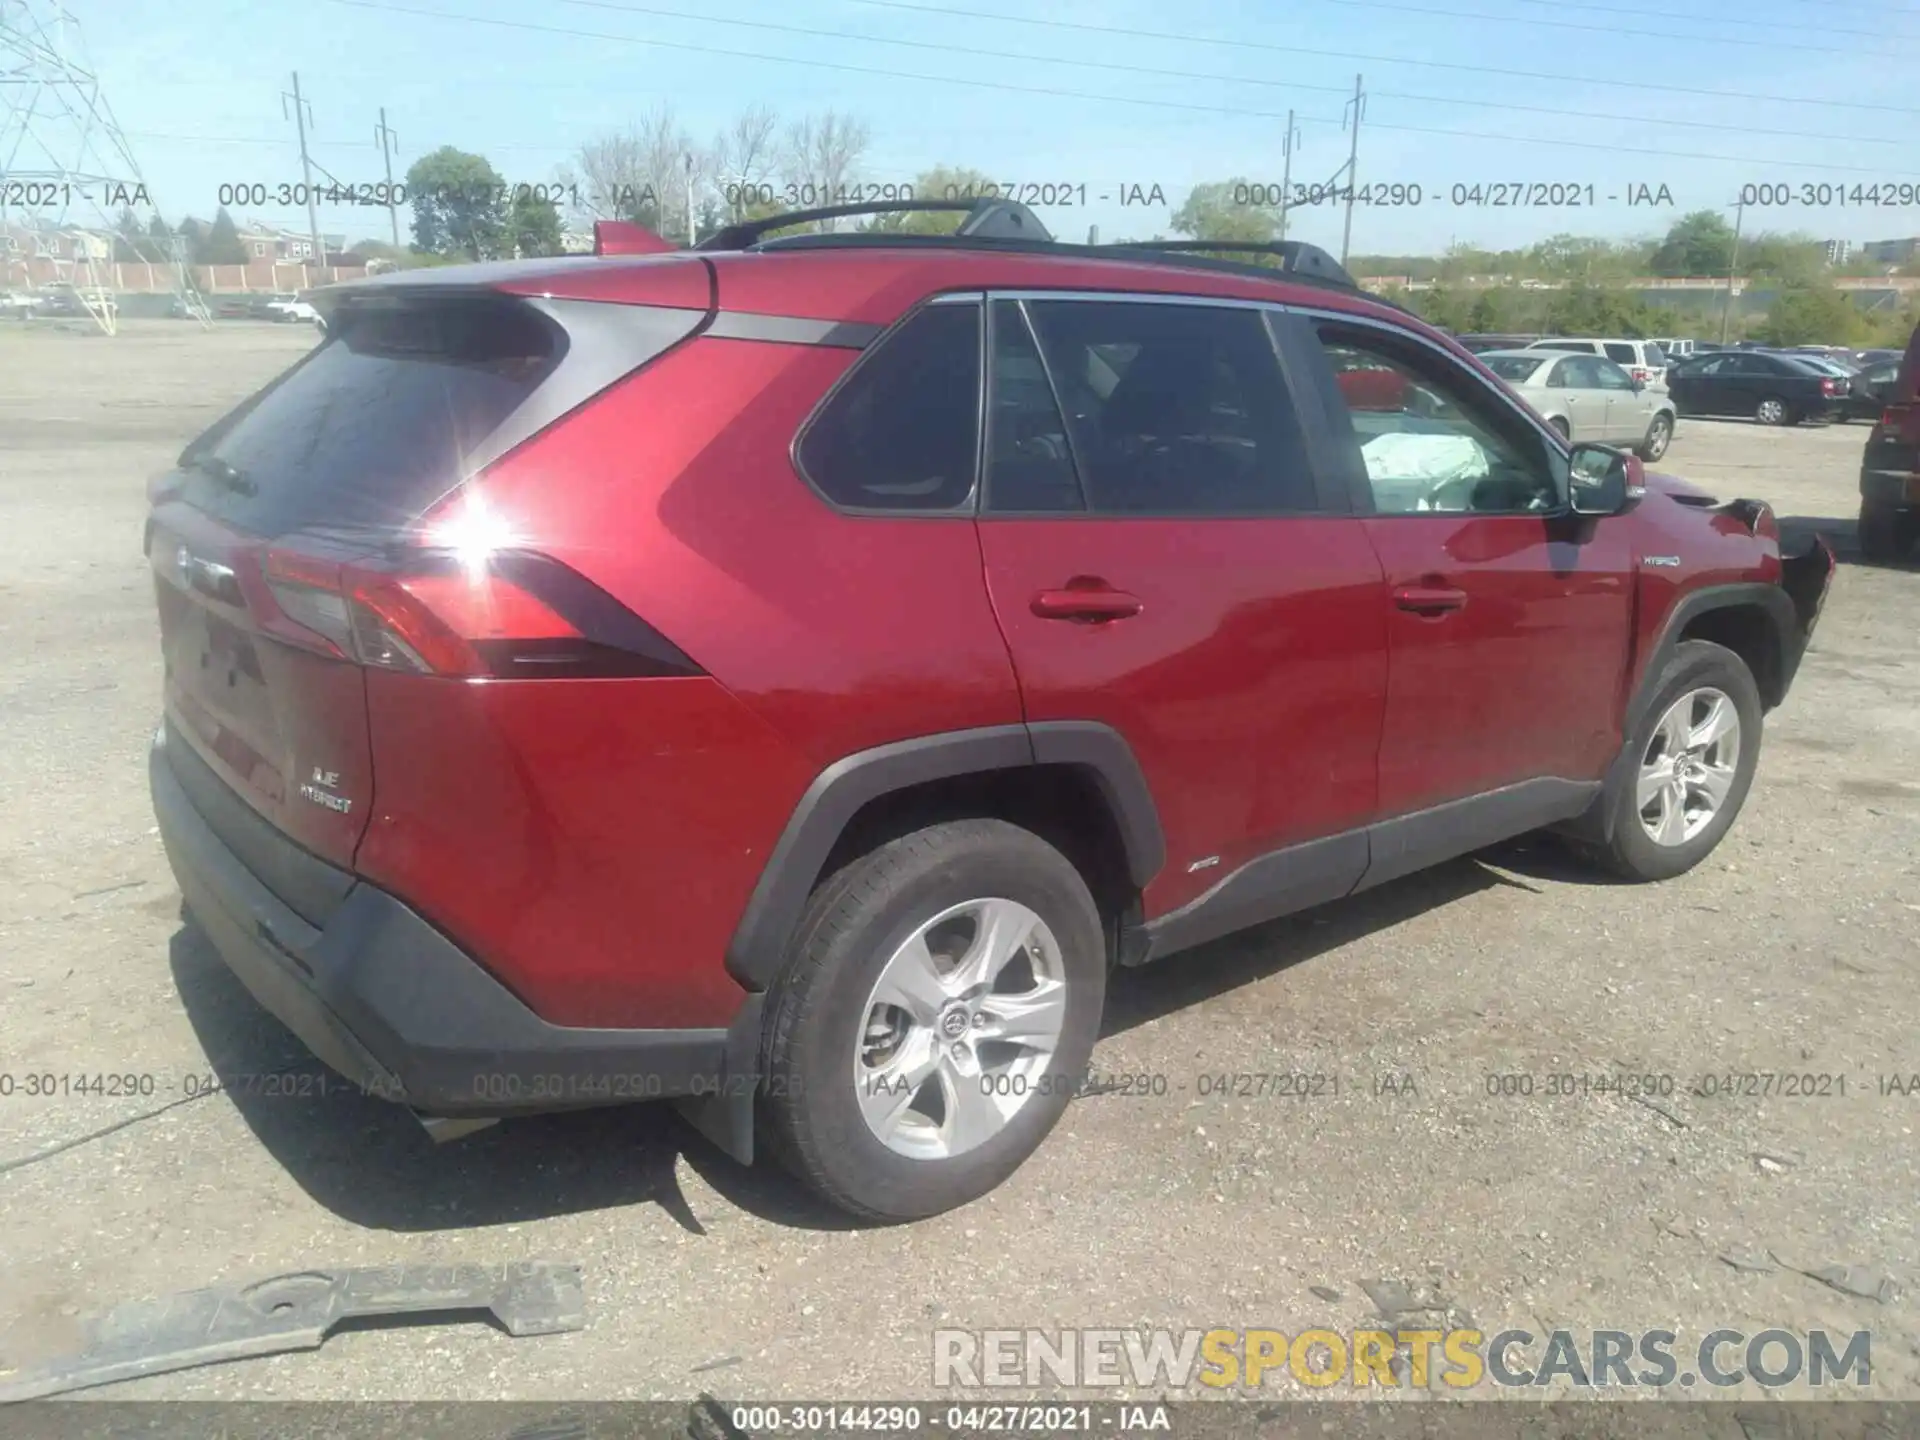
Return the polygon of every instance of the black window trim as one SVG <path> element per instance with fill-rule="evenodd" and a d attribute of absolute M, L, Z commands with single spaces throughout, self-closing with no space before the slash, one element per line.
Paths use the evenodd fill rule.
<path fill-rule="evenodd" d="M 1068 511 L 992 511 L 989 496 L 980 507 L 977 519 L 999 523 L 1070 520 L 1108 522 L 1145 521 L 1203 523 L 1226 521 L 1327 519 L 1352 518 L 1351 500 L 1336 474 L 1325 466 L 1325 436 L 1317 433 L 1320 424 L 1317 407 L 1301 402 L 1310 391 L 1296 380 L 1297 360 L 1291 361 L 1269 317 L 1288 308 L 1270 301 L 1227 297 L 1104 289 L 1060 289 L 1016 287 L 986 290 L 984 297 L 989 341 L 994 305 L 1001 300 L 1018 301 L 1058 406 L 1060 402 L 1050 365 L 1026 307 L 1029 301 L 1066 301 L 1126 304 L 1140 303 L 1254 311 L 1261 320 L 1274 355 L 1283 397 L 1291 407 L 1302 437 L 1302 453 L 1316 501 L 1313 509 L 1202 512 L 1184 511 L 1145 511 L 1103 512 L 1092 509 L 1069 426 L 1068 439 L 1085 506 Z M 983 423 L 992 395 L 992 346 L 986 345 L 983 363 Z M 980 460 L 984 477 L 988 457 L 984 433 Z M 984 495 L 985 480 L 975 491 Z"/>
<path fill-rule="evenodd" d="M 1440 364 L 1488 393 L 1534 431 L 1561 460 L 1570 466 L 1571 442 L 1501 386 L 1491 385 L 1445 347 L 1412 329 L 1342 310 L 1292 304 L 1272 308 L 1297 323 L 1299 329 L 1290 344 L 1320 349 L 1317 326 L 1327 322 L 1375 331 L 1427 353 Z M 1319 461 L 1329 474 L 1344 479 L 1353 515 L 1363 518 L 1399 518 L 1398 513 L 1377 511 L 1364 465 L 1353 465 L 1329 418 L 1322 431 Z M 1550 511 L 1461 512 L 1469 518 L 1515 518 L 1553 520 L 1571 514 L 1570 481 L 1559 481 L 1561 505 Z M 1332 371 L 1322 355 L 1311 370 L 1325 406 L 1344 406 L 1344 400 L 1332 383 Z M 1416 517 L 1433 512 L 1405 512 Z"/>
<path fill-rule="evenodd" d="M 817 499 L 836 513 L 855 518 L 926 521 L 970 520 L 978 516 L 985 460 L 987 405 L 987 307 L 985 294 L 976 288 L 934 293 L 911 306 L 861 349 L 852 363 L 819 398 L 796 429 L 787 454 L 792 469 Z M 974 474 L 967 495 L 952 508 L 924 509 L 880 506 L 851 506 L 833 499 L 807 470 L 800 457 L 803 445 L 811 430 L 863 368 L 882 356 L 893 337 L 931 307 L 969 305 L 975 309 L 977 391 Z"/>

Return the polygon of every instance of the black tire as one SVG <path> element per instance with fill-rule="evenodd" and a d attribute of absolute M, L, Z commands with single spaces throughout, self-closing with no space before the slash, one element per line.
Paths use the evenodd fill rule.
<path fill-rule="evenodd" d="M 1651 699 L 1642 712 L 1600 802 L 1608 823 L 1608 840 L 1584 847 L 1594 858 L 1624 878 L 1635 881 L 1665 880 L 1693 868 L 1717 846 L 1740 812 L 1752 784 L 1759 756 L 1763 710 L 1757 686 L 1747 665 L 1736 653 L 1712 642 L 1693 640 L 1679 643 L 1653 682 Z M 1732 701 L 1740 722 L 1740 745 L 1734 781 L 1718 811 L 1700 833 L 1681 845 L 1664 845 L 1654 840 L 1643 827 L 1635 800 L 1641 759 L 1647 754 L 1658 725 L 1669 708 L 1689 691 L 1706 686 L 1720 690 Z"/>
<path fill-rule="evenodd" d="M 1644 462 L 1656 462 L 1663 456 L 1673 436 L 1673 418 L 1665 414 L 1656 414 L 1649 426 L 1647 434 L 1636 448 L 1636 452 Z"/>
<path fill-rule="evenodd" d="M 1758 424 L 1789 426 L 1797 423 L 1797 415 L 1792 405 L 1781 396 L 1765 396 L 1756 404 L 1754 418 Z M 1777 412 L 1770 412 L 1770 407 L 1777 407 Z M 1770 413 L 1774 414 L 1775 418 L 1769 418 Z"/>
<path fill-rule="evenodd" d="M 1888 563 L 1899 562 L 1912 547 L 1920 527 L 1920 512 L 1907 511 L 1899 507 L 1862 502 L 1857 525 L 1857 537 L 1862 556 L 1869 561 Z"/>
<path fill-rule="evenodd" d="M 1041 1144 L 1071 1099 L 1069 1078 L 1084 1073 L 1097 1037 L 1104 1002 L 1107 956 L 1102 918 L 1081 874 L 1058 850 L 1031 832 L 1001 820 L 969 819 L 931 826 L 894 840 L 850 862 L 817 887 L 790 943 L 787 962 L 767 995 L 761 1129 L 781 1162 L 831 1203 L 866 1220 L 895 1221 L 929 1216 L 968 1203 L 1000 1185 Z M 874 1134 L 860 1111 L 851 1061 L 867 1017 L 864 1009 L 885 963 L 916 929 L 948 907 L 981 897 L 1014 899 L 1037 913 L 1057 940 L 1067 984 L 1066 1016 L 1048 1074 L 1060 1082 L 1033 1086 L 1005 1127 L 975 1148 L 944 1159 L 916 1159 L 894 1152 Z"/>

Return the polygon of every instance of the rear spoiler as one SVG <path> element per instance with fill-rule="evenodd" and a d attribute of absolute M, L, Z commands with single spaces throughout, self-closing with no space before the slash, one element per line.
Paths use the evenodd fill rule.
<path fill-rule="evenodd" d="M 596 220 L 593 225 L 595 256 L 648 254 L 672 252 L 681 248 L 646 227 L 635 222 L 618 220 Z"/>

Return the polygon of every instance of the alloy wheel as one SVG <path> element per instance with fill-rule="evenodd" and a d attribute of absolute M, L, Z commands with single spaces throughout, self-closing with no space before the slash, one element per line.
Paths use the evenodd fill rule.
<path fill-rule="evenodd" d="M 1655 417 L 1644 445 L 1645 454 L 1644 458 L 1650 461 L 1657 461 L 1663 456 L 1671 437 L 1672 430 L 1671 423 L 1663 416 Z"/>
<path fill-rule="evenodd" d="M 1704 686 L 1684 694 L 1668 708 L 1656 726 L 1640 761 L 1635 798 L 1640 822 L 1651 840 L 1663 846 L 1679 846 L 1696 838 L 1720 812 L 1735 782 L 1741 750 L 1741 724 L 1733 699 L 1719 689 Z"/>
<path fill-rule="evenodd" d="M 1785 403 L 1776 398 L 1768 398 L 1760 401 L 1756 411 L 1756 419 L 1762 423 L 1771 425 L 1783 423 L 1786 415 Z"/>
<path fill-rule="evenodd" d="M 920 925 L 889 957 L 867 1000 L 854 1048 L 853 1069 L 859 1107 L 872 1134 L 894 1152 L 915 1159 L 945 1159 L 973 1150 L 1004 1130 L 1031 1096 L 1045 1088 L 1045 1072 L 1059 1044 L 1068 1011 L 1066 973 L 1058 940 L 1036 912 L 1012 900 L 982 897 L 950 907 Z"/>

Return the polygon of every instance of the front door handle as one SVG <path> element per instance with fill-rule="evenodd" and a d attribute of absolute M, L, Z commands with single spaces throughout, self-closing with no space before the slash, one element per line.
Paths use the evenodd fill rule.
<path fill-rule="evenodd" d="M 1451 587 L 1418 585 L 1396 588 L 1393 599 L 1398 608 L 1429 618 L 1436 618 L 1461 609 L 1466 605 L 1468 597 L 1464 591 Z"/>
<path fill-rule="evenodd" d="M 1143 602 L 1134 595 L 1108 588 L 1067 588 L 1041 591 L 1034 596 L 1030 605 L 1032 613 L 1042 619 L 1094 622 L 1110 621 L 1136 616 L 1143 608 Z"/>

